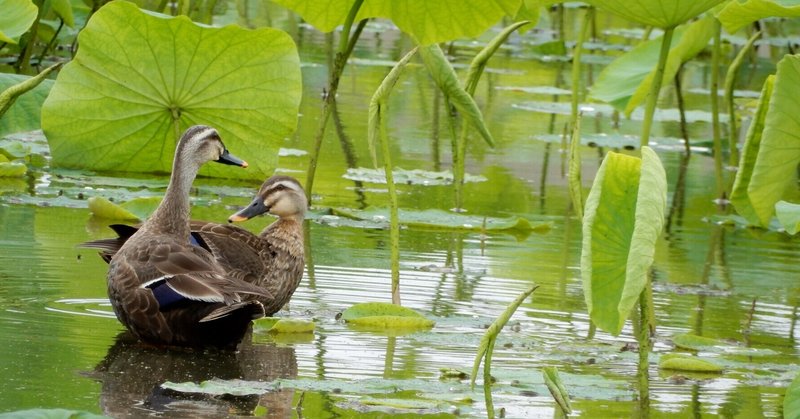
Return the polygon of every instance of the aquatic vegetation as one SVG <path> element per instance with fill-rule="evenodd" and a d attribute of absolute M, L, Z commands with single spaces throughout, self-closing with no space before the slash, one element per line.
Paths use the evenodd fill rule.
<path fill-rule="evenodd" d="M 31 0 L 1 0 L 0 6 L 5 12 L 0 18 L 0 42 L 4 42 L 18 44 L 18 38 L 27 31 L 36 19 L 38 9 Z"/>
<path fill-rule="evenodd" d="M 299 62 L 294 42 L 284 31 L 265 28 L 249 30 L 233 26 L 219 28 L 201 27 L 185 17 L 167 18 L 143 12 L 130 2 L 112 2 L 94 14 L 80 36 L 80 48 L 75 58 L 62 70 L 42 108 L 42 126 L 49 142 L 54 166 L 60 167 L 147 172 L 170 172 L 173 148 L 163 144 L 175 144 L 180 133 L 190 126 L 201 122 L 219 127 L 222 138 L 229 146 L 245 153 L 252 162 L 251 170 L 234 172 L 210 168 L 202 173 L 215 176 L 261 179 L 275 168 L 280 142 L 295 129 L 301 90 Z M 195 45 L 193 49 L 185 49 L 183 45 Z"/>
<path fill-rule="evenodd" d="M 696 372 L 715 373 L 719 373 L 723 371 L 723 367 L 710 360 L 699 357 L 680 354 L 665 354 L 667 355 L 662 355 L 659 361 L 659 368 L 667 370 L 672 370 Z"/>
<path fill-rule="evenodd" d="M 383 330 L 398 330 L 431 329 L 435 324 L 435 322 L 426 318 L 415 310 L 394 304 L 374 302 L 372 303 L 361 303 L 353 305 L 342 312 L 341 319 L 348 323 L 358 326 Z"/>

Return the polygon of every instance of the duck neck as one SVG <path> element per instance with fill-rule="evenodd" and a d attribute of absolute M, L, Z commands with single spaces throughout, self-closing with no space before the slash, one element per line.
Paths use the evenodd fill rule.
<path fill-rule="evenodd" d="M 154 213 L 147 221 L 148 227 L 157 231 L 177 237 L 188 237 L 190 233 L 189 221 L 190 215 L 190 204 L 189 195 L 192 184 L 199 170 L 199 166 L 190 162 L 185 162 L 180 158 L 175 158 L 169 184 L 164 197 L 162 201 Z"/>

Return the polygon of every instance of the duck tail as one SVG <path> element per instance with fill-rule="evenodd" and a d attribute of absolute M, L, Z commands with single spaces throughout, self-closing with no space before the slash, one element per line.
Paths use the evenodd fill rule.
<path fill-rule="evenodd" d="M 200 323 L 215 321 L 229 316 L 235 313 L 240 316 L 249 316 L 250 320 L 258 319 L 266 316 L 265 308 L 260 302 L 253 300 L 231 304 L 221 307 L 214 310 L 199 320 Z"/>

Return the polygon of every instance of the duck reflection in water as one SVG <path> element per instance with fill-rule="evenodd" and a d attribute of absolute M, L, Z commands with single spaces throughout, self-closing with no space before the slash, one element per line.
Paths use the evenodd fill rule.
<path fill-rule="evenodd" d="M 136 337 L 127 332 L 118 335 L 105 358 L 88 375 L 102 383 L 100 406 L 104 414 L 114 418 L 131 417 L 178 417 L 182 418 L 251 416 L 258 405 L 266 407 L 269 417 L 278 418 L 291 417 L 292 403 L 295 391 L 291 389 L 280 389 L 263 395 L 227 396 L 183 393 L 161 388 L 164 382 L 200 382 L 212 379 L 232 380 L 236 379 L 267 382 L 280 378 L 295 378 L 297 374 L 297 362 L 294 347 L 277 347 L 271 344 L 252 344 L 248 335 L 239 346 L 237 352 L 213 349 L 195 350 L 179 348 L 166 350 L 138 342 Z"/>

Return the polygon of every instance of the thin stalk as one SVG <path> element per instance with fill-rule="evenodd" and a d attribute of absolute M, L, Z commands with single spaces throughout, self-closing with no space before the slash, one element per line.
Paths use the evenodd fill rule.
<path fill-rule="evenodd" d="M 64 20 L 59 17 L 59 25 L 53 36 L 48 44 L 44 48 L 38 58 L 37 63 L 37 68 L 40 68 L 41 64 L 45 59 L 57 40 L 59 34 L 63 28 L 64 24 Z"/>
<path fill-rule="evenodd" d="M 322 115 L 310 156 L 305 188 L 307 200 L 310 205 L 315 174 L 326 127 L 328 121 L 331 113 L 331 104 L 335 99 L 338 90 L 339 82 L 348 58 L 367 20 L 362 20 L 351 37 L 350 33 L 353 22 L 364 0 L 355 0 L 347 16 L 340 38 L 338 51 L 334 63 L 334 67 L 329 80 L 329 87 L 323 104 Z"/>
<path fill-rule="evenodd" d="M 719 21 L 715 19 L 715 29 L 713 47 L 712 51 L 710 96 L 712 117 L 713 141 L 715 168 L 715 172 L 717 192 L 716 196 L 720 198 L 724 197 L 724 179 L 722 155 L 722 148 L 719 117 L 718 93 L 719 83 L 719 70 L 721 51 L 720 39 L 721 29 L 721 25 Z"/>
<path fill-rule="evenodd" d="M 639 388 L 639 399 L 640 417 L 649 417 L 649 355 L 652 345 L 650 337 L 652 320 L 652 293 L 650 280 L 642 292 L 639 299 L 640 308 L 639 319 L 640 321 L 638 329 L 637 338 L 639 345 L 639 361 L 637 373 Z"/>
<path fill-rule="evenodd" d="M 582 94 L 582 90 L 580 85 L 581 79 L 581 58 L 583 50 L 582 46 L 586 38 L 589 31 L 591 22 L 593 21 L 594 7 L 589 7 L 584 15 L 582 27 L 577 41 L 575 45 L 572 60 L 572 70 L 571 75 L 572 81 L 571 109 L 570 130 L 575 128 L 578 117 L 578 108 Z"/>
<path fill-rule="evenodd" d="M 756 31 L 748 40 L 728 67 L 724 83 L 724 100 L 728 108 L 729 122 L 729 160 L 728 165 L 731 167 L 738 167 L 739 159 L 739 154 L 737 145 L 739 136 L 738 131 L 735 105 L 734 100 L 734 90 L 737 73 L 745 57 L 752 47 L 757 38 L 761 35 L 761 31 Z"/>
<path fill-rule="evenodd" d="M 679 111 L 680 123 L 680 129 L 682 137 L 684 141 L 684 150 L 686 156 L 690 156 L 691 152 L 685 109 L 684 99 L 682 93 L 682 85 L 681 81 L 682 75 L 682 66 L 676 73 L 674 81 L 676 96 Z"/>
<path fill-rule="evenodd" d="M 674 26 L 666 29 L 663 35 L 660 53 L 655 76 L 652 83 L 650 92 L 647 99 L 641 137 L 641 146 L 645 146 L 649 145 L 649 139 L 655 110 L 662 83 L 665 65 L 668 57 L 674 30 Z"/>
<path fill-rule="evenodd" d="M 487 351 L 484 359 L 483 384 L 484 393 L 487 412 L 487 417 L 491 419 L 495 417 L 491 389 L 492 382 L 491 371 L 491 359 L 496 339 L 492 339 L 488 342 Z"/>
<path fill-rule="evenodd" d="M 392 277 L 391 284 L 392 304 L 401 305 L 399 286 L 399 241 L 400 231 L 399 226 L 398 203 L 395 185 L 393 178 L 393 165 L 391 157 L 391 151 L 389 146 L 387 129 L 386 118 L 380 118 L 380 138 L 384 162 L 385 173 L 390 200 L 390 256 Z"/>

